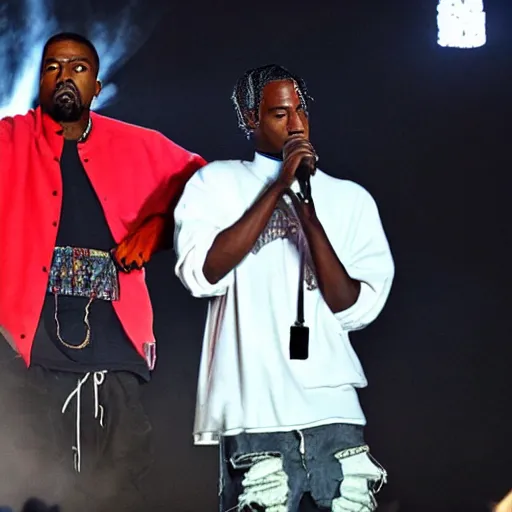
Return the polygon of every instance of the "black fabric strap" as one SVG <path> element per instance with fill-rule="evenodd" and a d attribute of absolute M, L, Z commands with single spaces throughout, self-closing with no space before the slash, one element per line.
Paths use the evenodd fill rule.
<path fill-rule="evenodd" d="M 299 286 L 298 291 L 297 314 L 296 325 L 304 325 L 305 321 L 304 314 L 304 284 L 305 262 L 305 248 L 299 248 L 300 259 L 299 268 Z"/>
<path fill-rule="evenodd" d="M 309 328 L 305 325 L 304 304 L 304 287 L 306 259 L 308 252 L 307 241 L 303 232 L 301 237 L 299 234 L 298 241 L 299 263 L 299 276 L 297 304 L 297 315 L 295 324 L 290 327 L 290 344 L 289 351 L 291 360 L 307 360 L 309 356 Z"/>
<path fill-rule="evenodd" d="M 295 324 L 290 327 L 290 345 L 289 349 L 290 355 L 290 359 L 295 360 L 306 360 L 309 356 L 309 328 L 305 325 L 304 312 L 304 284 L 305 262 L 305 252 L 304 247 L 299 248 L 300 259 L 299 284 L 297 310 L 297 318 Z"/>

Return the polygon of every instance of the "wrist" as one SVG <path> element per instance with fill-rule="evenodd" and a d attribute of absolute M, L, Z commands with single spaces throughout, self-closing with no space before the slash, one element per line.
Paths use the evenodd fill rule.
<path fill-rule="evenodd" d="M 307 204 L 302 212 L 301 219 L 304 231 L 308 235 L 316 233 L 323 232 L 323 227 L 318 218 L 312 206 Z"/>
<path fill-rule="evenodd" d="M 270 188 L 271 192 L 279 196 L 280 198 L 289 188 L 289 184 L 280 178 L 278 178 L 271 184 Z"/>

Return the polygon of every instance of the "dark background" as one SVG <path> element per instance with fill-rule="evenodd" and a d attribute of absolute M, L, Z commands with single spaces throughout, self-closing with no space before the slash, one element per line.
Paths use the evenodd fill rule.
<path fill-rule="evenodd" d="M 250 146 L 238 131 L 230 100 L 231 87 L 244 69 L 277 61 L 303 76 L 316 100 L 311 110 L 312 137 L 325 171 L 361 183 L 376 197 L 396 262 L 397 278 L 387 306 L 376 324 L 352 337 L 371 384 L 361 395 L 368 418 L 368 437 L 375 455 L 389 472 L 389 485 L 382 491 L 381 501 L 399 499 L 403 511 L 479 511 L 512 488 L 511 404 L 512 400 L 510 313 L 510 184 L 511 161 L 507 128 L 510 114 L 512 2 L 486 2 L 488 45 L 478 50 L 456 50 L 437 47 L 436 1 L 321 1 L 315 2 L 204 2 L 181 2 L 168 10 L 143 48 L 114 78 L 120 87 L 118 102 L 104 113 L 161 130 L 172 139 L 210 159 L 250 157 Z M 159 255 L 147 272 L 154 301 L 160 360 L 152 383 L 146 390 L 147 404 L 153 420 L 159 455 L 153 474 L 152 493 L 158 510 L 216 511 L 217 457 L 216 449 L 191 446 L 196 378 L 206 303 L 191 299 L 173 276 L 174 254 Z"/>
<path fill-rule="evenodd" d="M 304 76 L 316 101 L 311 109 L 312 138 L 323 170 L 338 177 L 353 179 L 367 188 L 377 201 L 396 262 L 396 281 L 386 308 L 376 323 L 352 338 L 371 384 L 361 395 L 368 418 L 367 436 L 375 456 L 389 472 L 389 483 L 379 495 L 382 502 L 399 500 L 401 512 L 483 511 L 512 487 L 511 403 L 512 399 L 510 312 L 510 211 L 511 160 L 507 128 L 510 115 L 512 1 L 486 1 L 488 45 L 471 51 L 437 47 L 436 0 L 364 0 L 177 2 L 147 0 L 138 10 L 147 15 L 145 44 L 112 77 L 119 89 L 115 102 L 101 112 L 107 115 L 160 130 L 176 142 L 211 159 L 251 157 L 251 147 L 239 131 L 230 100 L 232 85 L 245 68 L 277 62 Z M 152 383 L 145 388 L 146 403 L 153 422 L 158 455 L 147 490 L 154 511 L 208 512 L 217 510 L 217 449 L 191 445 L 196 382 L 206 303 L 190 298 L 174 276 L 175 254 L 168 252 L 158 256 L 148 267 L 148 279 L 154 303 L 159 359 Z M 89 4 L 89 15 L 81 22 L 86 28 L 91 16 L 100 15 Z M 112 0 L 103 4 L 114 10 L 122 3 Z"/>

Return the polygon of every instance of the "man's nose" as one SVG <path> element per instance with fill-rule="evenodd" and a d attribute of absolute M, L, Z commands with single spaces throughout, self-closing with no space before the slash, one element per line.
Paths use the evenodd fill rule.
<path fill-rule="evenodd" d="M 62 65 L 60 68 L 58 76 L 59 82 L 66 82 L 71 76 L 70 68 L 66 65 Z"/>
<path fill-rule="evenodd" d="M 305 127 L 300 117 L 297 113 L 294 113 L 289 116 L 288 123 L 288 131 L 289 135 L 301 134 L 305 133 Z"/>

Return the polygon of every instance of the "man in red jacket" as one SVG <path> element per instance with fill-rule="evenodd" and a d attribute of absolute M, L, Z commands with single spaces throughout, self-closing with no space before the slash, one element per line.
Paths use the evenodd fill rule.
<path fill-rule="evenodd" d="M 0 478 L 0 495 L 4 498 L 21 486 L 26 495 L 37 482 L 44 487 L 41 497 L 56 501 L 64 495 L 72 510 L 129 510 L 137 508 L 137 482 L 150 463 L 149 436 L 150 426 L 139 399 L 139 384 L 148 381 L 155 362 L 152 308 L 142 267 L 164 241 L 166 220 L 189 177 L 206 162 L 199 156 L 183 149 L 159 133 L 91 113 L 90 104 L 100 92 L 98 53 L 90 41 L 74 33 L 53 35 L 44 48 L 40 79 L 39 107 L 25 115 L 0 120 L 0 332 L 10 345 L 0 342 L 0 460 L 23 460 L 27 463 L 11 466 L 8 478 Z M 58 495 L 57 483 L 64 487 Z"/>

